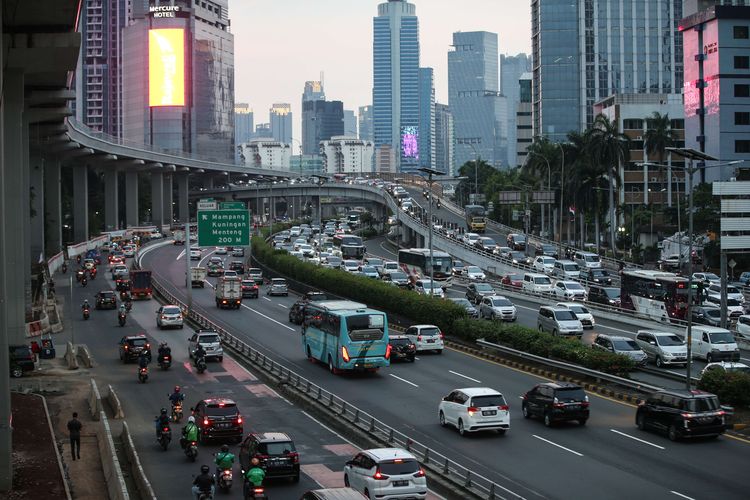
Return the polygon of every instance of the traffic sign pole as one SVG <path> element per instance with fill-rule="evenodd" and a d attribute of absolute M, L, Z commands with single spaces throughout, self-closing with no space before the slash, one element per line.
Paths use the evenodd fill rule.
<path fill-rule="evenodd" d="M 187 303 L 188 315 L 192 307 L 192 291 L 191 268 L 190 251 L 191 247 L 190 234 L 190 226 L 189 222 L 186 222 L 185 227 L 185 248 L 186 270 Z"/>

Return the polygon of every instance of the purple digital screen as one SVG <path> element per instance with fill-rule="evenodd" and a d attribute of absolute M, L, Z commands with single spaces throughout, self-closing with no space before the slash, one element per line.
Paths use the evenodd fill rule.
<path fill-rule="evenodd" d="M 402 154 L 403 158 L 410 158 L 419 159 L 419 138 L 418 127 L 414 126 L 406 126 L 401 128 L 401 132 Z"/>

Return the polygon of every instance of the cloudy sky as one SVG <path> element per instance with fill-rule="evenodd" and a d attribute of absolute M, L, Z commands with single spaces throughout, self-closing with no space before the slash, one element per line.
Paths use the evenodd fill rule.
<path fill-rule="evenodd" d="M 273 102 L 291 102 L 294 115 L 294 138 L 299 138 L 301 96 L 305 80 L 317 80 L 323 70 L 327 100 L 343 100 L 345 109 L 357 110 L 358 106 L 371 104 L 372 72 L 372 18 L 377 15 L 378 0 L 229 0 L 229 10 L 235 42 L 236 102 L 248 102 L 255 111 L 255 124 L 268 121 L 268 110 Z M 435 68 L 436 98 L 447 104 L 447 53 L 455 31 L 489 31 L 498 33 L 500 54 L 514 55 L 520 52 L 530 53 L 530 0 L 411 0 L 415 5 L 420 24 L 421 66 Z"/>

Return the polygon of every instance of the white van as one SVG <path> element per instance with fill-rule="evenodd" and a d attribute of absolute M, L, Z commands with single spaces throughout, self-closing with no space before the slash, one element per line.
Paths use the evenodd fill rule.
<path fill-rule="evenodd" d="M 553 288 L 551 279 L 546 274 L 532 273 L 525 273 L 524 276 L 522 286 L 522 290 L 530 293 L 539 294 L 550 294 Z"/>
<path fill-rule="evenodd" d="M 576 280 L 580 279 L 581 269 L 575 262 L 568 260 L 558 260 L 554 262 L 553 271 L 553 275 L 564 280 Z"/>
<path fill-rule="evenodd" d="M 594 253 L 580 251 L 576 251 L 574 255 L 574 262 L 579 265 L 582 269 L 591 268 L 601 268 L 602 266 L 600 256 Z"/>
<path fill-rule="evenodd" d="M 731 361 L 735 362 L 740 360 L 740 351 L 732 333 L 728 330 L 722 328 L 702 325 L 694 325 L 692 328 L 692 358 L 705 359 L 707 363 L 722 361 Z"/>

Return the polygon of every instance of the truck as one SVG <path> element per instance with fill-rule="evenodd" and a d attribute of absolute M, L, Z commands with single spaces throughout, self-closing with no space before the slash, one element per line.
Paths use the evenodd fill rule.
<path fill-rule="evenodd" d="M 239 277 L 222 277 L 218 279 L 215 290 L 216 306 L 221 309 L 230 308 L 239 309 L 241 302 L 242 296 L 241 281 Z"/>
<path fill-rule="evenodd" d="M 198 288 L 196 287 L 204 288 L 205 284 L 205 280 L 207 275 L 207 271 L 205 267 L 190 267 L 190 278 L 191 288 Z"/>
<path fill-rule="evenodd" d="M 467 229 L 468 232 L 479 233 L 485 233 L 487 221 L 485 208 L 480 205 L 465 205 L 465 217 Z"/>
<path fill-rule="evenodd" d="M 184 245 L 185 243 L 185 232 L 181 230 L 175 230 L 177 231 L 173 231 L 173 235 L 174 245 Z"/>
<path fill-rule="evenodd" d="M 131 290 L 131 295 L 133 299 L 141 298 L 150 299 L 152 295 L 151 272 L 150 270 L 130 270 Z"/>

